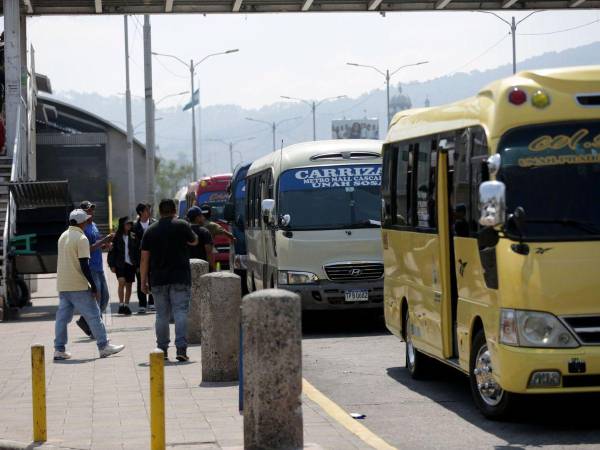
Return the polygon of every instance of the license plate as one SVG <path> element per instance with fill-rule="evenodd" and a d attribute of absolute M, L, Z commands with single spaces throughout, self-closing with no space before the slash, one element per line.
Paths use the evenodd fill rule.
<path fill-rule="evenodd" d="M 345 291 L 345 301 L 348 302 L 368 302 L 369 298 L 369 294 L 368 290 L 353 290 L 349 291 Z"/>

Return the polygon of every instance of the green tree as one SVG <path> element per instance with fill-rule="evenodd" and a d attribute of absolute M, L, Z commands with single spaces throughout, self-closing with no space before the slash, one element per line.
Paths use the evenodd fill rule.
<path fill-rule="evenodd" d="M 162 199 L 167 198 L 174 198 L 178 190 L 192 181 L 193 173 L 192 165 L 188 163 L 181 163 L 177 161 L 161 159 L 159 162 L 156 174 L 155 182 L 156 194 L 156 198 L 158 202 Z"/>

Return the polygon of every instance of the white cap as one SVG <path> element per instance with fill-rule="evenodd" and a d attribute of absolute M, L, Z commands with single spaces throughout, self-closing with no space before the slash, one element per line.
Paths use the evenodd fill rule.
<path fill-rule="evenodd" d="M 92 216 L 87 214 L 84 210 L 80 209 L 75 209 L 70 213 L 69 218 L 70 221 L 74 221 L 78 224 L 80 224 L 85 222 Z"/>

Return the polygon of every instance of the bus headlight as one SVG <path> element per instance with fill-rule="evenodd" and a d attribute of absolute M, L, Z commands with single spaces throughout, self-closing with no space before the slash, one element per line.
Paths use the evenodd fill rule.
<path fill-rule="evenodd" d="M 319 279 L 316 274 L 308 272 L 288 271 L 278 271 L 278 284 L 281 285 L 305 284 L 316 283 Z"/>
<path fill-rule="evenodd" d="M 526 347 L 547 348 L 569 348 L 578 347 L 579 345 L 573 336 L 565 326 L 553 315 L 549 313 L 506 309 L 502 309 L 500 320 L 500 342 L 507 345 Z"/>

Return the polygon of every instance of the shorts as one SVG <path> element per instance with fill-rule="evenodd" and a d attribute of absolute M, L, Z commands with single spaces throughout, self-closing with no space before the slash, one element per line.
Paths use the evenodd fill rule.
<path fill-rule="evenodd" d="M 133 283 L 135 280 L 136 270 L 134 266 L 129 264 L 124 264 L 126 265 L 122 268 L 117 268 L 116 270 L 116 274 L 117 278 L 124 278 L 127 283 Z"/>

